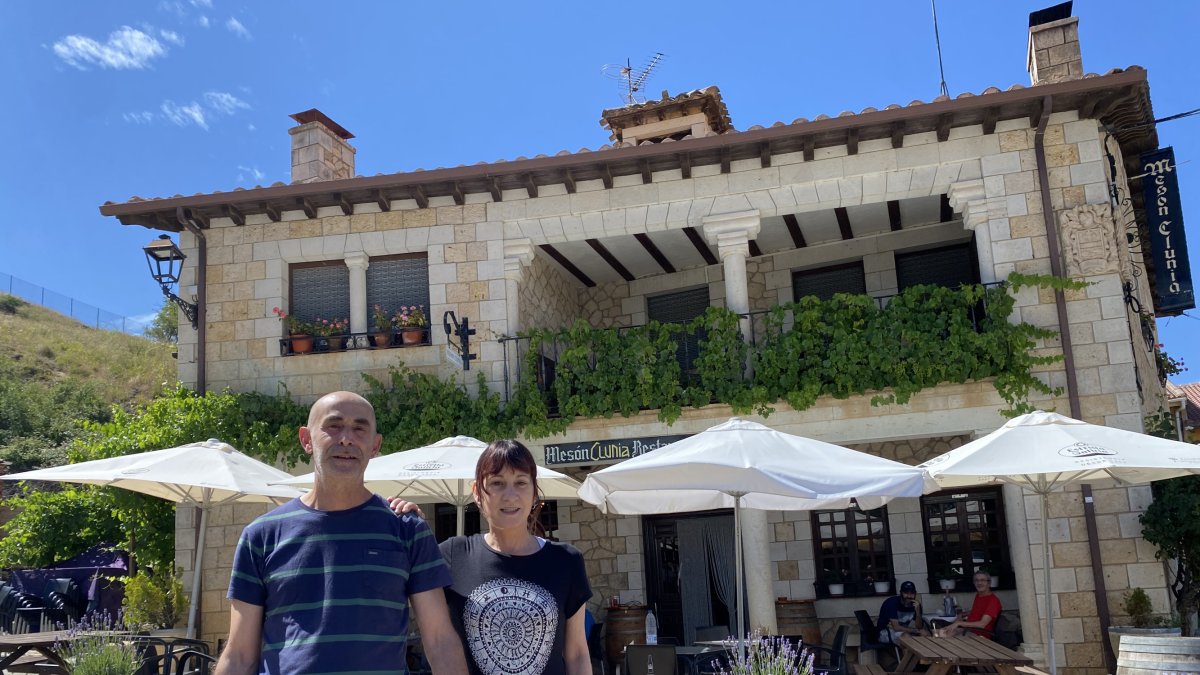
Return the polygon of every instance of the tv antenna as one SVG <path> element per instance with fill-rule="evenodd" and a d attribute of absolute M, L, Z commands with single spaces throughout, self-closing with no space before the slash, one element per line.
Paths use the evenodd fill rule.
<path fill-rule="evenodd" d="M 602 66 L 602 74 L 609 78 L 618 80 L 621 99 L 628 105 L 646 102 L 645 96 L 641 93 L 653 71 L 665 57 L 664 53 L 656 52 L 640 70 L 634 71 L 629 58 L 625 65 L 617 64 L 609 64 Z"/>

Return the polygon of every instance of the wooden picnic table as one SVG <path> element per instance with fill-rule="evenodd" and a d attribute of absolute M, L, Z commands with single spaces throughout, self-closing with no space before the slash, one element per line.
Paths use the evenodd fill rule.
<path fill-rule="evenodd" d="M 998 673 L 1002 675 L 1017 675 L 1017 667 L 1033 665 L 1032 659 L 978 635 L 970 633 L 956 637 L 931 637 L 903 634 L 899 643 L 905 653 L 896 672 L 914 672 L 919 664 L 928 666 L 928 675 L 944 675 L 956 667 L 967 667 L 973 670 Z"/>
<path fill-rule="evenodd" d="M 58 649 L 72 638 L 72 631 L 58 630 L 32 633 L 14 634 L 0 634 L 0 672 L 4 671 L 16 661 L 31 652 L 38 652 L 61 668 L 66 669 L 66 664 L 58 653 Z"/>

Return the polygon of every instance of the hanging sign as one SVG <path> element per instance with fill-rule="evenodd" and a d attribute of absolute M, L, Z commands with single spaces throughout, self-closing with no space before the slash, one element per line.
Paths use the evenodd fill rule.
<path fill-rule="evenodd" d="M 604 440 L 589 442 L 550 444 L 544 446 L 545 457 L 544 462 L 547 467 L 556 466 L 610 464 L 641 455 L 688 437 L 690 435 L 672 435 Z"/>
<path fill-rule="evenodd" d="M 1141 155 L 1140 159 L 1143 175 L 1142 180 L 1152 257 L 1155 271 L 1154 300 L 1156 316 L 1173 316 L 1195 307 L 1194 294 L 1188 259 L 1174 153 L 1171 146 Z"/>

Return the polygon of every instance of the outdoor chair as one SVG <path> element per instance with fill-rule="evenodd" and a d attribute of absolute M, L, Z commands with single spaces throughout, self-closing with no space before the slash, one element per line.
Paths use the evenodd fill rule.
<path fill-rule="evenodd" d="M 193 649 L 172 653 L 173 669 L 169 675 L 210 675 L 215 665 L 217 659 L 207 653 Z"/>
<path fill-rule="evenodd" d="M 675 645 L 627 645 L 625 655 L 625 675 L 675 675 L 677 663 Z"/>
<path fill-rule="evenodd" d="M 845 650 L 848 628 L 844 624 L 837 627 L 831 647 L 824 647 L 811 645 L 807 647 L 814 656 L 814 662 L 813 671 L 814 675 L 848 675 L 848 670 Z"/>
<path fill-rule="evenodd" d="M 7 633 L 14 633 L 14 626 L 17 616 L 18 599 L 16 591 L 6 584 L 0 584 L 0 631 Z"/>
<path fill-rule="evenodd" d="M 695 661 L 696 665 L 696 673 L 699 675 L 720 675 L 731 671 L 730 661 L 732 655 L 727 651 L 721 650 L 717 650 L 710 653 L 701 654 Z"/>
<path fill-rule="evenodd" d="M 65 578 L 56 578 L 47 582 L 43 595 L 46 608 L 44 615 L 54 627 L 71 628 L 82 616 L 88 600 L 73 579 Z"/>
<path fill-rule="evenodd" d="M 726 640 L 732 636 L 728 625 L 710 625 L 706 626 L 697 627 L 695 631 L 695 641 L 697 642 Z"/>
<path fill-rule="evenodd" d="M 593 669 L 601 673 L 606 673 L 605 652 L 602 637 L 604 622 L 597 622 L 592 625 L 590 632 L 587 636 L 587 643 L 590 659 L 593 664 Z"/>
<path fill-rule="evenodd" d="M 894 652 L 898 664 L 900 660 L 899 647 L 891 642 L 889 633 L 881 631 L 866 610 L 856 610 L 854 613 L 860 629 L 860 640 L 859 651 L 860 657 L 865 652 L 876 650 L 890 650 Z"/>

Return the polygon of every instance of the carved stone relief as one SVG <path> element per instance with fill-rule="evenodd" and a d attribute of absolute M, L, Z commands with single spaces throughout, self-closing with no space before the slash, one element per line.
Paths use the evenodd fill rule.
<path fill-rule="evenodd" d="M 1059 212 L 1060 230 L 1068 276 L 1088 276 L 1119 271 L 1119 251 L 1111 209 L 1107 204 L 1086 204 Z"/>

